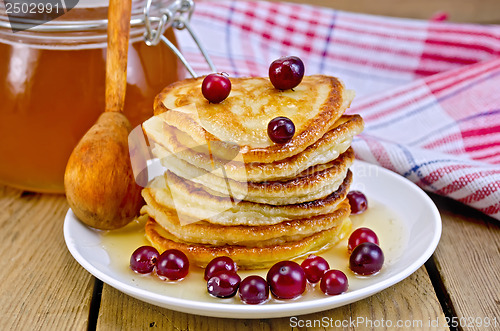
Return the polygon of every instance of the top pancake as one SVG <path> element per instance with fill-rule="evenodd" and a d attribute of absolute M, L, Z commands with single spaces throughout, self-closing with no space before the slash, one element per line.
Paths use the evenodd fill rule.
<path fill-rule="evenodd" d="M 155 99 L 155 115 L 161 115 L 166 123 L 188 134 L 200 145 L 206 145 L 208 141 L 220 143 L 221 148 L 233 149 L 237 146 L 245 162 L 259 162 L 268 163 L 287 158 L 301 152 L 314 143 L 333 127 L 335 123 L 349 106 L 354 95 L 352 91 L 346 89 L 341 81 L 333 77 L 318 75 L 304 77 L 303 81 L 294 89 L 282 91 L 275 88 L 267 78 L 231 78 L 232 89 L 228 98 L 218 104 L 211 104 L 201 94 L 201 85 L 204 77 L 179 81 L 165 88 Z M 295 136 L 286 144 L 275 144 L 268 138 L 267 125 L 272 119 L 279 116 L 289 117 L 295 125 Z"/>

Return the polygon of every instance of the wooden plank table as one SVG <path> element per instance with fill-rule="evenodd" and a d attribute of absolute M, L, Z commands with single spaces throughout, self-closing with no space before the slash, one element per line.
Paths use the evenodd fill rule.
<path fill-rule="evenodd" d="M 62 231 L 64 217 L 68 206 L 63 195 L 35 194 L 0 186 L 0 226 L 2 237 L 0 247 L 3 257 L 0 261 L 0 313 L 0 330 L 83 330 L 87 329 L 110 330 L 120 329 L 137 330 L 151 329 L 166 330 L 292 330 L 290 318 L 255 320 L 221 319 L 205 317 L 176 312 L 147 304 L 126 295 L 97 280 L 83 269 L 71 256 L 65 246 Z M 397 320 L 427 322 L 438 320 L 439 327 L 412 328 L 439 330 L 448 329 L 445 322 L 462 318 L 462 330 L 486 330 L 471 319 L 496 318 L 498 328 L 488 328 L 492 330 L 500 329 L 500 280 L 498 272 L 500 268 L 500 223 L 464 206 L 444 198 L 432 196 L 441 212 L 443 220 L 443 236 L 435 253 L 425 265 L 407 279 L 367 299 L 339 308 L 299 317 L 303 320 L 317 320 L 325 317 L 345 321 L 361 318 L 372 321 L 389 320 L 395 324 Z M 348 326 L 344 329 L 367 329 L 365 323 L 355 328 Z"/>

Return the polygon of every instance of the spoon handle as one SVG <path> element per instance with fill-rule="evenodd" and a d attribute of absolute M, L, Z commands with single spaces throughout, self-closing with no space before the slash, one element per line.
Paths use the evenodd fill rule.
<path fill-rule="evenodd" d="M 127 71 L 127 60 L 129 41 L 131 9 L 131 0 L 110 0 L 108 11 L 108 27 L 107 31 L 108 37 L 106 68 L 105 97 L 105 112 L 122 112 L 125 98 Z"/>

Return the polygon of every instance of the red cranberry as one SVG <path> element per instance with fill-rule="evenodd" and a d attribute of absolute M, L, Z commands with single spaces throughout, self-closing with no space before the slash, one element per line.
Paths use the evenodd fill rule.
<path fill-rule="evenodd" d="M 214 259 L 210 261 L 208 265 L 206 266 L 204 274 L 204 279 L 207 280 L 217 273 L 222 271 L 227 272 L 231 272 L 236 273 L 237 271 L 237 266 L 235 262 L 229 257 L 225 256 L 221 256 L 221 257 L 214 258 Z"/>
<path fill-rule="evenodd" d="M 138 273 L 145 274 L 152 272 L 157 263 L 157 261 L 159 256 L 159 252 L 153 247 L 149 246 L 141 246 L 134 251 L 131 256 L 130 261 L 130 266 L 132 270 Z"/>
<path fill-rule="evenodd" d="M 239 275 L 233 272 L 226 272 L 222 271 L 212 276 L 207 282 L 207 289 L 210 294 L 217 297 L 222 298 L 226 298 L 233 297 L 236 293 L 240 284 L 241 279 L 240 279 Z"/>
<path fill-rule="evenodd" d="M 301 59 L 295 56 L 285 56 L 287 57 L 282 57 L 272 62 L 269 68 L 269 76 L 270 80 L 274 87 L 280 90 L 284 90 L 291 89 L 299 85 L 302 80 L 304 75 L 305 69 L 304 65 Z"/>
<path fill-rule="evenodd" d="M 266 281 L 262 277 L 255 275 L 247 277 L 241 281 L 239 289 L 239 294 L 240 298 L 244 303 L 251 304 L 260 304 L 268 300 L 269 296 L 269 287 Z"/>
<path fill-rule="evenodd" d="M 295 127 L 293 122 L 289 118 L 285 117 L 276 117 L 269 122 L 267 132 L 268 130 L 268 135 L 272 141 L 279 144 L 283 144 L 291 140 L 295 132 Z"/>
<path fill-rule="evenodd" d="M 342 271 L 338 270 L 327 270 L 321 280 L 320 287 L 323 293 L 330 295 L 337 295 L 346 292 L 348 288 L 348 280 L 346 276 Z"/>
<path fill-rule="evenodd" d="M 189 261 L 186 255 L 181 251 L 173 249 L 169 249 L 162 253 L 158 259 L 157 268 L 156 272 L 158 276 L 166 278 L 170 280 L 176 280 L 184 278 L 188 274 L 189 270 Z"/>
<path fill-rule="evenodd" d="M 296 262 L 290 261 L 283 261 L 277 263 L 271 267 L 267 274 L 267 282 L 273 295 L 280 299 L 292 299 L 301 295 L 306 290 L 306 276 L 303 269 Z"/>
<path fill-rule="evenodd" d="M 360 244 L 366 242 L 370 242 L 378 245 L 379 241 L 377 236 L 374 231 L 368 228 L 364 227 L 355 230 L 350 236 L 348 242 L 348 252 L 351 253 L 355 247 L 356 247 Z"/>
<path fill-rule="evenodd" d="M 358 191 L 350 191 L 347 196 L 349 203 L 351 207 L 351 214 L 360 214 L 364 212 L 368 207 L 367 199 L 365 195 L 362 192 Z"/>
<path fill-rule="evenodd" d="M 374 274 L 381 270 L 384 262 L 384 256 L 382 251 L 380 247 L 372 242 L 366 242 L 359 245 L 353 250 L 349 261 L 350 265 L 350 269 L 355 273 L 361 275 L 369 275 Z"/>
<path fill-rule="evenodd" d="M 226 99 L 229 95 L 231 90 L 231 83 L 228 77 L 222 74 L 218 73 L 214 73 L 206 76 L 203 81 L 202 86 L 202 94 L 209 102 L 214 103 L 219 103 Z"/>
<path fill-rule="evenodd" d="M 311 254 L 302 262 L 301 266 L 304 271 L 308 281 L 311 283 L 316 283 L 320 281 L 324 274 L 329 268 L 329 264 L 324 258 Z"/>

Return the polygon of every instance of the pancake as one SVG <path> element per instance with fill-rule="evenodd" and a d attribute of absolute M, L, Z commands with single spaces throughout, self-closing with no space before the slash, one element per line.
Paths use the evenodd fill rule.
<path fill-rule="evenodd" d="M 352 224 L 348 216 L 339 219 L 338 225 L 326 230 L 311 235 L 300 240 L 287 242 L 281 245 L 275 245 L 260 247 L 249 247 L 233 245 L 226 245 L 218 246 L 198 244 L 191 243 L 180 240 L 168 232 L 153 219 L 149 218 L 145 226 L 146 236 L 151 243 L 160 253 L 168 249 L 177 249 L 183 251 L 187 256 L 191 263 L 204 268 L 213 258 L 220 256 L 228 256 L 234 260 L 240 269 L 251 269 L 266 268 L 271 266 L 278 261 L 297 259 L 307 254 L 324 250 L 334 245 L 347 236 L 351 230 Z"/>
<path fill-rule="evenodd" d="M 162 227 L 180 240 L 192 243 L 218 245 L 236 245 L 254 247 L 259 247 L 283 244 L 287 242 L 299 240 L 318 232 L 329 229 L 338 224 L 338 220 L 342 219 L 350 214 L 350 207 L 348 201 L 344 200 L 333 213 L 315 216 L 308 218 L 284 221 L 277 224 L 254 226 L 239 225 L 229 226 L 223 226 L 217 225 L 204 221 L 194 221 L 184 225 L 181 224 L 177 212 L 173 209 L 158 205 L 150 196 L 146 196 L 147 205 L 141 209 L 141 213 L 149 215 L 152 218 Z"/>
<path fill-rule="evenodd" d="M 332 213 L 338 209 L 338 205 L 345 199 L 352 181 L 352 174 L 349 169 L 343 182 L 337 190 L 324 198 L 309 202 L 281 206 L 243 201 L 236 203 L 229 196 L 215 195 L 204 186 L 185 180 L 176 180 L 171 176 L 168 187 L 164 176 L 156 177 L 151 186 L 143 189 L 142 194 L 146 201 L 154 200 L 159 206 L 176 210 L 181 215 L 186 216 L 186 220 L 180 220 L 184 223 L 202 219 L 209 223 L 223 225 L 268 225 L 275 224 L 288 220 L 307 218 L 319 215 Z"/>
<path fill-rule="evenodd" d="M 212 104 L 202 96 L 201 85 L 204 77 L 184 80 L 168 86 L 155 99 L 154 116 L 141 126 L 149 144 L 146 148 L 165 168 L 164 173 L 152 180 L 142 192 L 146 204 L 140 211 L 147 220 L 145 227 L 146 237 L 160 252 L 170 249 L 182 250 L 194 265 L 204 267 L 216 256 L 230 256 L 243 270 L 268 267 L 279 261 L 296 259 L 308 254 L 326 249 L 345 237 L 352 228 L 349 203 L 346 198 L 352 181 L 352 174 L 349 168 L 354 160 L 354 152 L 350 147 L 353 137 L 363 131 L 363 121 L 359 115 L 343 115 L 354 95 L 339 79 L 321 75 L 305 76 L 295 89 L 282 91 L 275 88 L 267 78 L 231 78 L 231 91 L 228 98 L 217 104 Z M 280 144 L 273 143 L 267 133 L 268 122 L 279 116 L 289 117 L 295 126 L 295 134 L 287 143 Z"/>
<path fill-rule="evenodd" d="M 236 154 L 239 150 L 232 151 L 234 156 L 229 162 L 218 157 L 218 149 L 214 147 L 209 149 L 207 144 L 199 145 L 187 134 L 166 124 L 161 118 L 154 117 L 142 124 L 151 145 L 154 145 L 153 155 L 161 160 L 169 168 L 168 159 L 174 157 L 185 161 L 201 169 L 208 171 L 215 169 L 224 169 L 228 177 L 237 181 L 247 181 L 256 182 L 288 179 L 296 177 L 299 173 L 317 164 L 322 164 L 332 161 L 347 150 L 351 143 L 353 136 L 359 134 L 363 129 L 363 121 L 359 115 L 344 115 L 334 124 L 334 128 L 329 131 L 320 139 L 313 144 L 307 147 L 304 151 L 286 159 L 270 163 L 250 162 L 245 163 L 242 157 Z"/>
<path fill-rule="evenodd" d="M 332 129 L 335 123 L 349 106 L 355 93 L 346 89 L 341 81 L 333 77 L 318 75 L 304 77 L 300 85 L 292 90 L 281 91 L 275 88 L 267 78 L 231 78 L 232 86 L 230 96 L 219 104 L 211 104 L 201 95 L 201 85 L 204 77 L 188 79 L 174 83 L 166 88 L 156 97 L 154 105 L 154 115 L 162 115 L 162 119 L 168 124 L 187 134 L 199 145 L 206 145 L 208 141 L 213 142 L 217 150 L 230 152 L 228 156 L 221 159 L 233 159 L 232 151 L 237 147 L 246 163 L 252 162 L 269 163 L 284 159 L 300 153 L 320 139 L 325 133 Z M 295 125 L 295 136 L 286 144 L 274 144 L 267 135 L 267 126 L 270 120 L 279 116 L 285 116 L 291 119 Z"/>
<path fill-rule="evenodd" d="M 172 156 L 168 160 L 164 159 L 168 169 L 165 173 L 167 185 L 172 176 L 184 179 L 203 185 L 211 190 L 231 197 L 237 201 L 244 200 L 253 202 L 280 205 L 301 203 L 322 198 L 337 190 L 343 182 L 349 168 L 354 160 L 354 152 L 350 147 L 347 151 L 331 162 L 310 167 L 292 179 L 280 181 L 254 182 L 240 182 L 223 176 L 227 174 L 220 167 L 212 172 L 208 172 Z"/>

